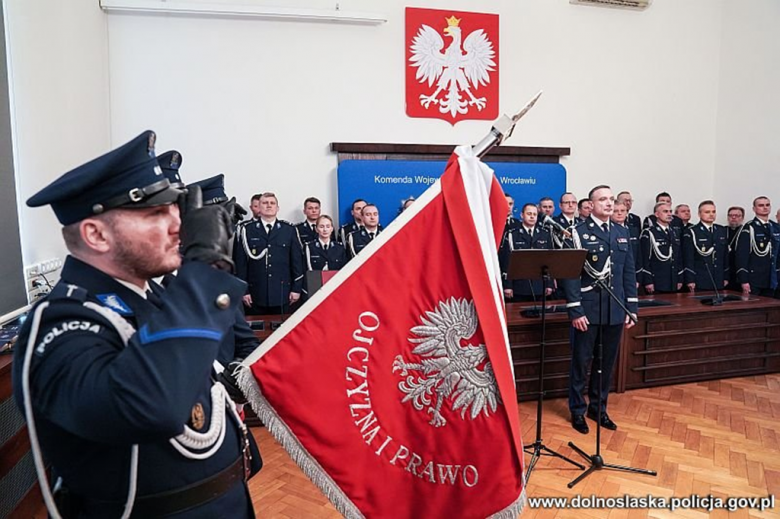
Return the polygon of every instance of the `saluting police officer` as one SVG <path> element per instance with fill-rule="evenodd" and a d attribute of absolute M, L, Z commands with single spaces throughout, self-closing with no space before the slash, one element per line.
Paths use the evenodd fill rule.
<path fill-rule="evenodd" d="M 610 224 L 614 200 L 609 186 L 601 185 L 590 190 L 589 197 L 593 204 L 592 215 L 575 227 L 572 239 L 573 247 L 587 249 L 586 259 L 580 278 L 559 280 L 567 299 L 567 307 L 572 326 L 571 340 L 572 354 L 569 387 L 569 405 L 572 427 L 581 434 L 588 434 L 589 428 L 584 415 L 596 422 L 601 402 L 601 426 L 614 431 L 617 427 L 607 413 L 607 403 L 612 374 L 617 356 L 623 327 L 629 328 L 634 325 L 622 308 L 596 281 L 604 282 L 636 319 L 638 303 L 632 250 L 630 246 L 628 230 L 624 226 Z M 601 394 L 599 392 L 599 364 L 597 344 L 603 343 Z M 589 403 L 585 401 L 583 394 L 589 365 L 590 373 L 588 387 Z"/>
<path fill-rule="evenodd" d="M 661 293 L 673 293 L 681 290 L 683 279 L 683 268 L 681 249 L 681 237 L 676 228 L 671 227 L 672 212 L 671 205 L 666 202 L 658 202 L 654 209 L 655 222 L 650 226 L 644 229 L 640 238 L 642 273 L 640 282 L 648 294 Z"/>
<path fill-rule="evenodd" d="M 715 223 L 716 217 L 716 206 L 712 200 L 705 200 L 698 205 L 699 223 L 688 227 L 684 232 L 682 243 L 683 260 L 685 270 L 684 281 L 690 292 L 697 290 L 723 290 L 728 283 L 729 259 L 727 230 L 722 226 Z"/>
<path fill-rule="evenodd" d="M 321 203 L 319 199 L 315 197 L 309 197 L 304 201 L 303 212 L 305 216 L 305 220 L 295 225 L 301 247 L 317 238 L 316 223 L 321 213 Z"/>
<path fill-rule="evenodd" d="M 232 218 L 234 228 L 236 228 L 247 214 L 247 211 L 237 202 L 235 197 L 229 198 L 225 192 L 224 183 L 224 174 L 220 174 L 189 184 L 190 187 L 195 186 L 199 186 L 201 190 L 203 198 L 203 205 L 211 205 L 218 204 L 228 210 Z"/>
<path fill-rule="evenodd" d="M 520 226 L 509 231 L 505 237 L 499 252 L 500 265 L 504 281 L 504 294 L 506 299 L 517 302 L 535 301 L 542 296 L 542 290 L 546 291 L 548 297 L 553 291 L 552 285 L 545 286 L 542 279 L 522 279 L 508 280 L 508 271 L 511 253 L 517 250 L 542 249 L 552 249 L 550 234 L 547 229 L 537 226 L 538 210 L 536 204 L 528 203 L 522 207 L 521 215 L 522 221 Z"/>
<path fill-rule="evenodd" d="M 239 405 L 245 404 L 247 400 L 236 379 L 241 361 L 254 351 L 259 345 L 259 341 L 246 321 L 241 305 L 236 305 L 234 326 L 223 338 L 214 366 L 217 372 L 216 379 L 223 384 L 231 398 Z M 224 174 L 219 175 L 189 184 L 189 190 L 196 186 L 200 189 L 203 206 L 220 205 L 232 216 L 231 226 L 233 230 L 247 212 L 236 201 L 235 197 L 229 200 L 224 190 Z M 173 187 L 184 190 L 188 189 L 181 178 L 180 171 L 183 160 L 180 152 L 172 150 L 158 156 L 157 160 L 163 173 Z M 153 302 L 159 301 L 164 290 L 175 278 L 177 272 L 172 272 L 163 276 L 159 284 L 154 281 L 149 282 L 148 299 Z M 261 458 L 253 437 L 250 437 L 250 449 L 258 462 Z M 232 251 L 232 237 L 228 242 L 228 249 Z"/>
<path fill-rule="evenodd" d="M 246 320 L 242 305 L 237 305 L 234 327 L 225 335 L 214 367 L 219 371 L 217 378 L 225 387 L 233 400 L 238 404 L 245 404 L 247 400 L 236 379 L 240 369 L 240 362 L 250 355 L 259 345 L 259 341 Z M 235 197 L 228 198 L 224 188 L 224 174 L 220 174 L 188 185 L 188 190 L 197 186 L 202 192 L 203 206 L 218 205 L 224 208 L 232 218 L 231 222 L 234 230 L 247 212 L 236 201 Z M 162 280 L 166 287 L 169 281 L 169 276 Z M 232 241 L 229 249 L 232 250 Z M 162 166 L 165 173 L 166 168 Z"/>
<path fill-rule="evenodd" d="M 737 239 L 736 254 L 737 280 L 741 287 L 743 293 L 769 297 L 773 297 L 778 284 L 778 252 L 780 248 L 780 226 L 769 220 L 771 209 L 771 202 L 767 197 L 759 196 L 753 202 L 754 219 L 744 225 Z"/>
<path fill-rule="evenodd" d="M 379 224 L 379 211 L 375 204 L 370 203 L 363 205 L 361 213 L 362 228 L 348 235 L 347 240 L 347 249 L 350 259 L 353 258 L 382 232 L 382 228 Z"/>
<path fill-rule="evenodd" d="M 238 233 L 233 250 L 237 276 L 248 282 L 248 290 L 243 299 L 247 312 L 256 315 L 286 313 L 290 306 L 299 300 L 302 290 L 304 272 L 301 246 L 295 228 L 288 222 L 277 219 L 279 208 L 277 197 L 273 193 L 267 192 L 262 194 L 259 200 L 259 219 L 239 226 Z"/>
<path fill-rule="evenodd" d="M 57 496 L 52 501 L 43 462 L 36 464 L 50 516 L 81 517 L 152 517 L 254 517 L 246 481 L 248 435 L 222 385 L 212 381 L 212 366 L 223 336 L 232 326 L 244 283 L 230 274 L 232 266 L 227 245 L 229 216 L 222 207 L 200 208 L 198 191 L 191 192 L 180 211 L 175 203 L 181 194 L 163 175 L 154 156 L 154 133 L 148 131 L 122 146 L 65 174 L 27 201 L 31 208 L 50 204 L 63 228 L 63 236 L 69 251 L 60 280 L 46 299 L 36 305 L 21 331 L 13 365 L 15 398 L 26 415 L 33 453 L 42 453 L 57 484 Z M 179 268 L 179 273 L 156 303 L 147 298 L 149 280 Z"/>

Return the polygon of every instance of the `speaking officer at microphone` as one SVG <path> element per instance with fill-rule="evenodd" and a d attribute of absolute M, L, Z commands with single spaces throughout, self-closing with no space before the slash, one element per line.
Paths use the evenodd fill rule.
<path fill-rule="evenodd" d="M 580 277 L 559 281 L 566 296 L 568 313 L 572 324 L 571 345 L 572 353 L 569 388 L 569 405 L 572 427 L 584 435 L 590 431 L 584 415 L 595 421 L 598 415 L 598 403 L 602 404 L 601 425 L 610 430 L 618 429 L 606 412 L 608 395 L 623 328 L 633 326 L 631 319 L 607 291 L 598 285 L 597 281 L 604 282 L 636 318 L 638 304 L 633 255 L 629 239 L 629 231 L 625 227 L 610 223 L 614 201 L 611 188 L 600 184 L 590 191 L 589 198 L 593 205 L 592 215 L 575 227 L 571 241 L 573 247 L 586 249 L 587 255 Z M 602 392 L 599 396 L 598 353 L 598 343 L 603 341 Z M 589 365 L 590 371 L 588 390 L 589 403 L 585 401 L 583 394 Z"/>
<path fill-rule="evenodd" d="M 69 252 L 60 281 L 44 301 L 36 305 L 21 332 L 13 366 L 15 396 L 26 417 L 33 455 L 47 508 L 52 517 L 178 517 L 197 518 L 254 516 L 246 482 L 248 435 L 222 385 L 214 382 L 212 366 L 224 336 L 231 329 L 245 284 L 233 276 L 227 243 L 230 233 L 230 216 L 221 206 L 201 207 L 199 189 L 184 197 L 163 175 L 154 154 L 154 133 L 148 130 L 128 143 L 61 176 L 26 202 L 31 207 L 52 205 Z M 147 293 L 151 279 L 178 269 L 178 275 L 155 303 Z M 52 497 L 47 471 L 56 490 Z"/>
<path fill-rule="evenodd" d="M 699 203 L 698 212 L 700 220 L 698 224 L 690 225 L 684 232 L 682 242 L 682 249 L 685 272 L 684 277 L 685 283 L 691 293 L 697 290 L 723 290 L 728 283 L 729 260 L 727 231 L 724 227 L 715 223 L 716 217 L 716 207 L 713 201 L 707 200 Z"/>
<path fill-rule="evenodd" d="M 276 196 L 272 193 L 263 193 L 259 200 L 259 218 L 239 226 L 233 249 L 233 255 L 236 267 L 236 275 L 248 283 L 248 290 L 243 299 L 248 314 L 260 315 L 285 313 L 291 305 L 298 301 L 302 292 L 304 272 L 301 244 L 294 226 L 287 222 L 277 219 L 279 208 Z"/>

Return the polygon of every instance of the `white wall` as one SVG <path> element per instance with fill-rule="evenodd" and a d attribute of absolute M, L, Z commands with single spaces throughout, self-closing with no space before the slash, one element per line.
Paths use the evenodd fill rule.
<path fill-rule="evenodd" d="M 748 219 L 754 217 L 751 208 L 752 200 L 759 195 L 769 196 L 773 203 L 772 220 L 780 204 L 780 84 L 780 38 L 777 33 L 780 20 L 780 3 L 776 0 L 746 0 L 725 3 L 722 39 L 722 54 L 719 85 L 716 166 L 714 180 L 714 196 L 722 202 L 722 215 L 730 204 L 745 206 Z"/>
<path fill-rule="evenodd" d="M 300 220 L 299 205 L 307 195 L 321 196 L 328 212 L 335 206 L 335 156 L 326 150 L 331 141 L 438 143 L 474 143 L 488 130 L 485 122 L 463 122 L 453 127 L 445 121 L 407 118 L 404 107 L 404 1 L 340 2 L 342 9 L 367 10 L 375 7 L 388 15 L 388 24 L 367 26 L 149 15 L 109 15 L 113 134 L 123 140 L 149 126 L 159 132 L 161 148 L 176 147 L 183 153 L 186 181 L 225 171 L 229 190 L 246 202 L 252 192 L 270 190 L 279 194 L 284 218 Z M 516 145 L 571 146 L 573 155 L 565 161 L 573 191 L 582 196 L 597 182 L 633 190 L 641 213 L 649 212 L 654 193 L 667 189 L 680 201 L 712 196 L 721 12 L 719 0 L 657 0 L 649 10 L 640 12 L 573 6 L 564 1 L 536 0 L 510 1 L 481 1 L 478 10 L 501 14 L 501 111 L 517 110 L 537 89 L 545 88 L 545 95 L 509 143 Z M 425 7 L 475 10 L 471 2 L 428 1 Z"/>
<path fill-rule="evenodd" d="M 84 162 L 105 151 L 110 143 L 107 37 L 106 19 L 94 0 L 6 0 L 5 5 L 12 103 L 11 107 L 23 258 L 25 265 L 57 257 L 64 258 L 65 250 L 60 233 L 60 226 L 50 208 L 29 209 L 24 203 L 29 197 L 67 170 Z"/>
<path fill-rule="evenodd" d="M 184 153 L 184 180 L 191 181 L 225 171 L 228 190 L 245 203 L 253 192 L 271 190 L 279 194 L 284 218 L 300 220 L 299 204 L 309 194 L 322 197 L 327 212 L 335 210 L 336 158 L 327 148 L 331 141 L 431 143 L 473 143 L 485 134 L 487 123 L 467 121 L 453 127 L 444 121 L 407 118 L 404 107 L 404 3 L 396 0 L 378 2 L 340 1 L 343 10 L 386 12 L 389 23 L 373 26 L 240 19 L 104 14 L 95 0 L 6 0 L 20 203 L 57 175 L 150 127 L 159 133 L 159 151 L 175 147 Z M 474 2 L 434 0 L 415 5 L 499 13 L 501 17 L 501 111 L 514 111 L 540 88 L 546 91 L 541 101 L 522 123 L 508 145 L 571 146 L 573 155 L 565 160 L 571 187 L 579 196 L 598 181 L 633 190 L 638 213 L 649 213 L 655 192 L 669 190 L 677 202 L 695 203 L 713 195 L 724 206 L 736 202 L 749 202 L 756 193 L 768 190 L 780 202 L 773 173 L 777 162 L 779 50 L 773 31 L 780 21 L 777 0 L 658 0 L 644 13 L 572 5 L 564 0 L 514 0 Z M 64 254 L 57 223 L 49 210 L 21 208 L 25 264 Z M 333 3 L 325 0 L 293 0 L 289 5 L 324 8 Z"/>

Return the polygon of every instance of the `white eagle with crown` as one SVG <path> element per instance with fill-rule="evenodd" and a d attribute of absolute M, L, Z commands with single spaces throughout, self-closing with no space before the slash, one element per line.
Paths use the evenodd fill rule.
<path fill-rule="evenodd" d="M 430 26 L 423 24 L 411 44 L 412 55 L 410 59 L 412 66 L 417 67 L 416 78 L 420 83 L 427 82 L 430 88 L 436 81 L 436 90 L 430 95 L 420 94 L 420 103 L 426 109 L 432 104 L 439 104 L 439 111 L 444 114 L 448 113 L 454 118 L 459 114 L 466 114 L 472 105 L 481 111 L 487 104 L 486 97 L 475 97 L 472 91 L 490 82 L 490 72 L 495 70 L 493 43 L 489 40 L 483 29 L 474 30 L 462 41 L 461 20 L 453 16 L 446 19 L 448 25 L 442 32 L 453 40 L 442 53 L 445 43 L 441 35 Z"/>
<path fill-rule="evenodd" d="M 461 418 L 475 419 L 481 414 L 487 416 L 496 412 L 497 406 L 501 401 L 494 372 L 484 344 L 473 345 L 467 342 L 476 332 L 479 323 L 473 301 L 451 297 L 448 301 L 440 301 L 437 308 L 420 317 L 422 324 L 414 327 L 410 331 L 417 336 L 407 340 L 415 345 L 412 354 L 419 357 L 418 362 L 407 362 L 402 355 L 397 355 L 393 363 L 392 372 L 399 372 L 404 379 L 398 385 L 398 389 L 405 394 L 401 403 L 411 402 L 414 408 L 419 411 L 427 410 L 432 417 L 429 424 L 435 427 L 446 426 L 447 420 L 441 411 L 445 400 L 451 400 L 451 411 L 460 411 Z"/>

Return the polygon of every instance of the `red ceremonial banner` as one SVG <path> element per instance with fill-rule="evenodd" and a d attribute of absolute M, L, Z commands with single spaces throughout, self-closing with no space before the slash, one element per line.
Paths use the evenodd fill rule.
<path fill-rule="evenodd" d="M 498 117 L 499 89 L 499 16 L 494 14 L 414 8 L 408 7 L 406 13 L 406 113 L 411 117 L 444 119 L 452 124 L 468 119 L 493 120 Z"/>
<path fill-rule="evenodd" d="M 283 325 L 243 363 L 251 368 L 240 380 L 259 418 L 345 517 L 487 517 L 497 514 L 515 517 L 524 507 L 522 443 L 496 250 L 509 208 L 494 173 L 474 156 L 470 147 L 459 147 L 444 175 Z"/>

